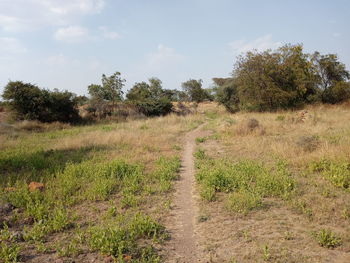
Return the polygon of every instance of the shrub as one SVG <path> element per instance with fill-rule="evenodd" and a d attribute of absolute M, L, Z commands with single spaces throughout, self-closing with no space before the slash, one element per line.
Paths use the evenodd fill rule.
<path fill-rule="evenodd" d="M 265 128 L 261 125 L 260 125 L 259 121 L 253 118 L 240 122 L 236 127 L 235 125 L 235 134 L 241 136 L 245 136 L 250 134 L 259 135 L 263 135 L 266 133 Z"/>
<path fill-rule="evenodd" d="M 18 119 L 37 120 L 44 122 L 52 122 L 56 121 L 65 122 L 78 122 L 80 119 L 77 109 L 77 103 L 75 100 L 75 94 L 71 93 L 67 91 L 61 92 L 57 90 L 52 91 L 41 89 L 38 87 L 29 83 L 24 83 L 20 81 L 11 81 L 4 87 L 3 97 L 8 103 L 10 107 L 14 110 Z"/>

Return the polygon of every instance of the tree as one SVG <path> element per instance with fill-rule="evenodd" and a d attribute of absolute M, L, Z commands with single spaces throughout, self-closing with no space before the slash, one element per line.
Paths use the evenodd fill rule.
<path fill-rule="evenodd" d="M 191 79 L 187 81 L 182 83 L 182 88 L 187 95 L 190 101 L 199 103 L 205 100 L 210 99 L 210 96 L 206 90 L 202 88 L 202 81 L 201 79 L 199 80 Z"/>
<path fill-rule="evenodd" d="M 233 113 L 239 111 L 239 105 L 238 88 L 236 84 L 235 83 L 233 78 L 213 78 L 213 80 L 216 86 L 216 99 L 219 103 L 223 104 L 228 111 Z"/>
<path fill-rule="evenodd" d="M 126 96 L 129 101 L 137 106 L 141 112 L 147 116 L 155 116 L 164 115 L 170 112 L 172 108 L 172 104 L 167 92 L 162 88 L 162 83 L 159 79 L 155 78 L 149 79 L 149 84 L 145 82 L 137 83 L 130 89 Z"/>
<path fill-rule="evenodd" d="M 312 97 L 316 92 L 315 77 L 311 63 L 308 60 L 308 55 L 303 53 L 303 49 L 301 45 L 286 45 L 273 52 L 269 50 L 262 52 L 249 52 L 244 56 L 239 57 L 233 72 L 233 77 L 238 88 L 238 94 L 240 102 L 240 109 L 260 111 L 283 109 L 300 107 L 306 102 L 311 102 Z"/>
<path fill-rule="evenodd" d="M 315 52 L 312 57 L 312 61 L 317 75 L 317 83 L 320 90 L 321 96 L 321 101 L 325 103 L 337 103 L 347 99 L 349 99 L 349 83 L 345 83 L 350 79 L 350 73 L 346 69 L 345 64 L 338 61 L 338 57 L 334 54 L 330 54 L 322 55 L 318 52 Z"/>
<path fill-rule="evenodd" d="M 103 100 L 112 102 L 113 107 L 117 101 L 122 101 L 123 92 L 122 89 L 124 86 L 125 80 L 121 78 L 121 74 L 120 72 L 116 72 L 110 76 L 109 77 L 104 74 L 102 76 L 102 85 L 92 84 L 88 86 L 88 91 L 92 98 L 99 100 Z"/>
<path fill-rule="evenodd" d="M 80 118 L 77 109 L 76 95 L 67 91 L 61 92 L 57 90 L 52 91 L 41 89 L 35 85 L 28 83 L 24 83 L 20 81 L 11 81 L 4 87 L 3 97 L 8 103 L 16 115 L 17 119 L 38 120 L 44 122 L 51 122 L 55 121 L 68 122 L 77 122 Z"/>

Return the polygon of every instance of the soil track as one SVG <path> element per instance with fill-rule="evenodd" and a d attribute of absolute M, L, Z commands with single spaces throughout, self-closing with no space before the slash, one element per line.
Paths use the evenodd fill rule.
<path fill-rule="evenodd" d="M 204 262 L 203 259 L 202 250 L 197 243 L 199 239 L 196 233 L 196 221 L 199 211 L 198 200 L 198 196 L 195 189 L 195 173 L 194 158 L 193 154 L 196 146 L 195 139 L 198 137 L 207 135 L 208 132 L 202 131 L 203 124 L 187 134 L 185 138 L 183 155 L 182 156 L 182 166 L 179 180 L 175 186 L 176 192 L 174 200 L 174 207 L 167 223 L 167 227 L 170 231 L 172 239 L 169 241 L 168 248 L 167 262 L 185 263 Z"/>

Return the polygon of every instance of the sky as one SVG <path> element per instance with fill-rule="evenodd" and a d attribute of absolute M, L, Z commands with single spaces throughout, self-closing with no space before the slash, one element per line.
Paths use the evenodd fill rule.
<path fill-rule="evenodd" d="M 137 82 L 146 81 L 152 77 L 157 77 L 163 81 L 163 87 L 169 89 L 181 89 L 181 83 L 189 79 L 203 79 L 203 87 L 211 87 L 213 77 L 228 77 L 231 73 L 237 56 L 252 49 L 261 51 L 269 48 L 273 49 L 288 43 L 303 43 L 306 52 L 336 53 L 341 61 L 350 69 L 350 1 L 345 0 L 164 0 L 0 0 L 0 94 L 8 81 L 19 80 L 35 84 L 42 88 L 68 90 L 80 95 L 87 94 L 87 86 L 92 83 L 100 84 L 102 74 L 110 75 L 119 70 L 126 81 L 125 90 L 129 89 Z"/>

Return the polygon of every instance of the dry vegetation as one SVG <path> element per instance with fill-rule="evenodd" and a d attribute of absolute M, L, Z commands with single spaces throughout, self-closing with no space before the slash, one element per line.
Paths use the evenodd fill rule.
<path fill-rule="evenodd" d="M 0 262 L 62 262 L 73 262 L 108 261 L 119 260 L 119 262 L 158 262 L 163 240 L 167 239 L 167 232 L 161 224 L 164 216 L 170 207 L 173 188 L 172 181 L 176 179 L 180 163 L 179 159 L 183 134 L 197 126 L 202 122 L 200 114 L 182 117 L 171 115 L 165 117 L 125 122 L 76 127 L 58 127 L 59 129 L 36 132 L 31 129 L 8 129 L 0 135 L 1 148 L 0 157 L 1 181 L 0 221 L 1 225 L 0 240 Z M 44 183 L 44 188 L 32 191 L 27 187 L 30 182 Z"/>
<path fill-rule="evenodd" d="M 166 255 L 163 244 L 169 235 L 162 225 L 172 206 L 173 181 L 177 178 L 182 147 L 182 136 L 203 122 L 212 135 L 196 139 L 197 146 L 196 159 L 198 190 L 202 198 L 197 231 L 200 245 L 208 256 L 207 262 L 350 262 L 350 122 L 350 109 L 347 105 L 310 107 L 303 111 L 267 113 L 245 113 L 229 114 L 223 108 L 211 103 L 199 104 L 197 109 L 199 113 L 185 116 L 171 115 L 164 117 L 77 127 L 64 126 L 37 129 L 18 127 L 0 133 L 1 204 L 0 215 L 1 230 L 0 235 L 0 262 L 89 262 L 94 259 L 98 262 L 161 262 L 167 259 L 158 255 Z M 44 191 L 28 191 L 28 184 L 33 181 L 44 183 Z"/>
<path fill-rule="evenodd" d="M 201 241 L 213 262 L 350 262 L 350 196 L 349 192 L 350 168 L 350 111 L 347 105 L 340 106 L 320 106 L 308 107 L 305 111 L 266 113 L 241 113 L 230 115 L 219 108 L 206 114 L 211 118 L 206 128 L 212 131 L 212 135 L 202 140 L 197 156 L 199 190 L 203 198 L 202 213 L 207 220 L 200 224 L 200 229 L 204 234 Z"/>

